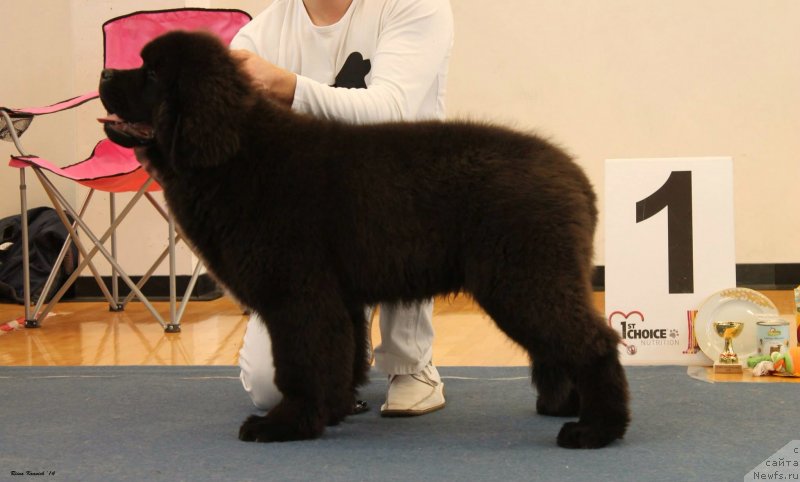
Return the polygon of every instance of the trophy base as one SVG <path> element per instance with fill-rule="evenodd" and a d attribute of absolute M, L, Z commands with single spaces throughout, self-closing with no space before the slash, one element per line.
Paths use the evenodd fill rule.
<path fill-rule="evenodd" d="M 714 373 L 717 374 L 743 374 L 743 368 L 741 364 L 737 363 L 733 363 L 727 364 L 716 362 L 713 367 Z"/>

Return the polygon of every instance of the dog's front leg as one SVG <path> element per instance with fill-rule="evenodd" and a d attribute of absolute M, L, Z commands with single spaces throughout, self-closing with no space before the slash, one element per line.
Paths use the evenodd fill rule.
<path fill-rule="evenodd" d="M 262 442 L 310 439 L 320 437 L 327 424 L 338 422 L 351 412 L 355 400 L 352 392 L 354 355 L 353 326 L 347 310 L 341 300 L 334 295 L 335 290 L 313 290 L 278 309 L 267 307 L 263 309 L 256 308 L 266 322 L 271 336 L 275 368 L 275 383 L 283 395 L 281 402 L 264 416 L 251 416 L 241 426 L 239 436 L 240 440 Z"/>

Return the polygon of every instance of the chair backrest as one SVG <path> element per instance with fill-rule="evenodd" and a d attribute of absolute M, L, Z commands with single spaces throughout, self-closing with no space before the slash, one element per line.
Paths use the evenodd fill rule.
<path fill-rule="evenodd" d="M 251 20 L 250 15 L 240 10 L 224 9 L 205 9 L 183 8 L 179 9 L 152 11 L 140 11 L 111 19 L 103 24 L 104 42 L 104 64 L 105 68 L 127 69 L 140 67 L 142 63 L 139 53 L 143 46 L 157 36 L 173 30 L 205 30 L 218 35 L 224 42 L 229 43 L 241 27 Z"/>

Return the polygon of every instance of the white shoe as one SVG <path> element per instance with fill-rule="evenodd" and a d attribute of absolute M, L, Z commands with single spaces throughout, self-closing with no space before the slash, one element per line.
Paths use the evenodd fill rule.
<path fill-rule="evenodd" d="M 403 375 L 390 375 L 386 401 L 381 407 L 381 416 L 389 417 L 416 416 L 426 414 L 444 408 L 445 404 L 444 391 L 444 385 L 438 372 L 433 365 L 429 364 L 417 374 Z"/>

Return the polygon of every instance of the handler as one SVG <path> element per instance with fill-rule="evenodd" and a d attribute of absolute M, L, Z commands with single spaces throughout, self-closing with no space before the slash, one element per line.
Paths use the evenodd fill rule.
<path fill-rule="evenodd" d="M 258 87 L 273 99 L 299 111 L 321 117 L 359 123 L 408 120 L 443 119 L 446 76 L 453 39 L 453 22 L 449 0 L 275 0 L 267 9 L 242 28 L 231 44 L 234 56 L 240 59 Z M 388 374 L 389 389 L 380 413 L 384 416 L 420 415 L 445 407 L 444 386 L 432 360 L 432 299 L 411 306 L 383 304 L 380 310 L 381 345 L 374 352 L 377 367 Z M 280 401 L 281 395 L 274 383 L 271 343 L 264 323 L 254 313 L 248 322 L 239 358 L 242 385 L 258 408 L 268 410 Z"/>

